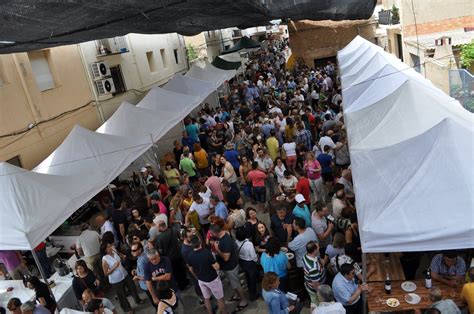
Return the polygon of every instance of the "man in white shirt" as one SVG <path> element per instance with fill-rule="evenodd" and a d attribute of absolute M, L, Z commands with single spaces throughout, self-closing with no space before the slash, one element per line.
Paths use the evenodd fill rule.
<path fill-rule="evenodd" d="M 331 136 L 335 133 L 331 130 L 328 130 L 325 136 L 321 137 L 318 144 L 321 150 L 327 145 L 328 146 L 331 148 L 330 155 L 334 157 L 332 149 L 333 150 L 336 146 L 336 145 L 332 139 Z"/>
<path fill-rule="evenodd" d="M 331 287 L 328 285 L 323 284 L 318 287 L 317 292 L 318 297 L 321 302 L 319 304 L 313 311 L 312 314 L 345 314 L 346 311 L 342 304 L 334 301 L 333 293 Z"/>
<path fill-rule="evenodd" d="M 82 224 L 81 227 L 82 232 L 80 236 L 76 239 L 76 248 L 80 256 L 83 256 L 87 266 L 97 274 L 101 273 L 100 272 L 100 238 L 99 234 L 95 231 L 90 230 L 88 224 Z"/>
<path fill-rule="evenodd" d="M 100 237 L 102 238 L 105 233 L 109 231 L 113 233 L 115 242 L 116 245 L 120 244 L 119 243 L 116 231 L 114 227 L 112 222 L 108 220 L 107 221 L 103 215 L 98 215 L 95 220 L 98 227 L 100 227 Z"/>
<path fill-rule="evenodd" d="M 211 210 L 211 205 L 209 200 L 210 199 L 201 197 L 198 193 L 194 193 L 193 196 L 193 202 L 190 207 L 189 209 L 189 213 L 196 211 L 198 214 L 199 218 L 199 222 L 204 230 L 205 234 L 206 234 L 209 229 L 209 223 L 210 225 L 208 218 L 210 214 Z"/>

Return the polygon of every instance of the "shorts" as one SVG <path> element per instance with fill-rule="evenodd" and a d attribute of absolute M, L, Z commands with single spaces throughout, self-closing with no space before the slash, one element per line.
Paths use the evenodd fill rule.
<path fill-rule="evenodd" d="M 288 168 L 292 168 L 296 166 L 297 157 L 295 156 L 288 156 L 286 159 L 286 164 Z"/>
<path fill-rule="evenodd" d="M 210 282 L 206 282 L 199 280 L 198 281 L 202 294 L 205 299 L 210 299 L 214 295 L 215 299 L 219 300 L 224 298 L 224 293 L 222 283 L 219 276 L 216 276 L 218 277 L 214 280 Z"/>
<path fill-rule="evenodd" d="M 233 289 L 238 289 L 242 288 L 241 286 L 239 274 L 239 266 L 237 265 L 234 269 L 226 271 L 224 271 L 225 274 L 230 284 Z"/>

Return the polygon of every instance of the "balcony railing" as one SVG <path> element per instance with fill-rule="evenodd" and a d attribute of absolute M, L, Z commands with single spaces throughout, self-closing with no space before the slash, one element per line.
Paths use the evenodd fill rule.
<path fill-rule="evenodd" d="M 449 78 L 450 96 L 458 100 L 462 104 L 464 108 L 474 113 L 474 76 L 470 72 L 465 69 L 460 69 L 456 70 L 449 70 Z"/>

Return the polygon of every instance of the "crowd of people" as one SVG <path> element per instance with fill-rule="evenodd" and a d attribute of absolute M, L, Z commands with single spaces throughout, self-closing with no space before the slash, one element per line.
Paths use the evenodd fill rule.
<path fill-rule="evenodd" d="M 131 295 L 135 304 L 148 302 L 160 313 L 171 313 L 179 307 L 182 292 L 192 286 L 199 301 L 210 314 L 217 310 L 221 313 L 244 311 L 250 303 L 263 297 L 270 313 L 299 313 L 303 306 L 303 299 L 308 298 L 313 313 L 362 313 L 361 295 L 371 288 L 362 281 L 361 258 L 361 242 L 358 228 L 347 138 L 342 111 L 342 97 L 335 63 L 311 69 L 299 61 L 292 70 L 285 68 L 287 41 L 276 42 L 254 54 L 243 76 L 229 82 L 231 93 L 224 97 L 218 109 L 205 104 L 199 112 L 184 119 L 185 129 L 160 169 L 145 165 L 134 179 L 136 188 L 100 198 L 102 213 L 94 219 L 97 232 L 85 223 L 75 247 L 82 258 L 75 263 L 74 293 L 83 310 L 92 312 L 104 309 L 117 312 L 112 302 L 104 297 L 106 292 L 117 297 L 122 312 L 133 313 L 133 308 L 127 296 Z M 36 297 L 45 313 L 53 312 L 56 305 L 42 282 L 32 276 L 29 284 L 36 292 Z M 13 298 L 7 308 L 13 313 L 25 313 L 32 305 Z M 305 285 L 303 291 L 298 291 L 296 299 L 290 292 L 289 271 Z M 433 279 L 438 280 L 436 269 L 443 269 L 445 258 L 433 263 Z M 274 198 L 287 205 L 274 208 L 270 204 Z M 464 298 L 473 300 L 473 288 Z M 149 300 L 141 299 L 139 291 L 144 292 Z M 455 275 L 464 276 L 459 265 Z M 227 283 L 232 294 L 224 294 Z"/>

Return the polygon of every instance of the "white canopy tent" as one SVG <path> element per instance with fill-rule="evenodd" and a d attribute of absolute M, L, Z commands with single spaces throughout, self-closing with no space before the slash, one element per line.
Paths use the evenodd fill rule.
<path fill-rule="evenodd" d="M 470 248 L 474 247 L 474 168 L 472 164 L 474 155 L 474 117 L 455 100 L 436 88 L 420 75 L 378 47 L 358 37 L 338 53 L 343 91 L 344 120 L 347 128 L 362 247 L 364 252 L 391 252 Z"/>
<path fill-rule="evenodd" d="M 169 81 L 165 84 L 164 89 L 178 93 L 196 96 L 200 96 L 205 98 L 215 90 L 214 84 L 211 82 L 205 81 L 198 79 L 181 75 L 176 75 Z"/>
<path fill-rule="evenodd" d="M 189 71 L 184 76 L 206 81 L 212 83 L 216 90 L 220 86 L 221 86 L 223 82 L 228 80 L 234 76 L 236 72 L 235 70 L 225 71 L 224 70 L 216 71 L 220 70 L 211 65 L 209 65 L 205 68 L 202 68 L 194 64 Z M 210 70 L 207 68 L 211 67 L 211 66 L 217 70 Z M 230 78 L 229 75 L 233 75 Z"/>
<path fill-rule="evenodd" d="M 89 172 L 82 174 L 80 178 L 76 176 L 62 176 L 42 174 L 20 168 L 0 161 L 0 190 L 2 194 L 2 201 L 0 205 L 0 250 L 30 250 L 34 248 L 49 235 L 70 216 L 73 212 L 96 194 L 103 186 L 97 187 L 101 179 L 101 174 Z"/>
<path fill-rule="evenodd" d="M 29 250 L 34 248 L 54 231 L 76 210 L 95 195 L 147 150 L 214 91 L 216 83 L 179 75 L 177 75 L 162 88 L 153 88 L 145 98 L 136 106 L 124 102 L 114 114 L 95 132 L 76 126 L 56 150 L 32 171 L 19 168 L 4 162 L 0 162 L 0 188 L 2 199 L 0 206 L 0 250 L 18 249 Z M 222 84 L 234 71 L 226 71 L 218 70 Z"/>

